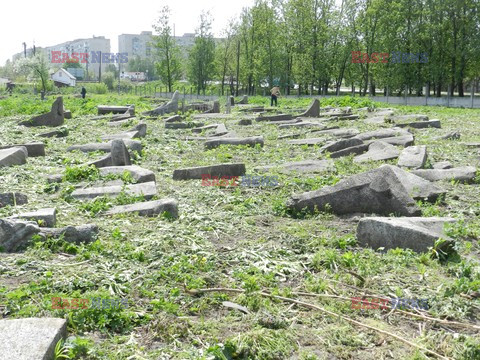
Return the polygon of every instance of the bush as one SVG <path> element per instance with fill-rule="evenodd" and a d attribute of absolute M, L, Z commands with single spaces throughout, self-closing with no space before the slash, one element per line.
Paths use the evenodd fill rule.
<path fill-rule="evenodd" d="M 109 72 L 103 76 L 103 80 L 102 80 L 105 85 L 106 85 L 109 90 L 113 90 L 114 88 L 114 82 L 115 78 L 113 73 Z"/>

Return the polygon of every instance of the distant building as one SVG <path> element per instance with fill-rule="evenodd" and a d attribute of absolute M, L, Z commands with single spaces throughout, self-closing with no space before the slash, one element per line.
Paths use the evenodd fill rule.
<path fill-rule="evenodd" d="M 132 81 L 145 81 L 146 79 L 146 74 L 143 72 L 132 72 L 122 71 L 120 77 L 120 78 L 125 79 L 129 79 Z"/>
<path fill-rule="evenodd" d="M 51 78 L 54 82 L 55 86 L 70 86 L 74 87 L 76 84 L 76 78 L 66 70 L 62 68 L 61 68 L 54 72 L 51 76 Z"/>

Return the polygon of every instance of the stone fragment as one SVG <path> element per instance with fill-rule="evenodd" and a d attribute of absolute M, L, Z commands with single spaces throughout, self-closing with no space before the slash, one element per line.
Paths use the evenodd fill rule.
<path fill-rule="evenodd" d="M 237 138 L 223 138 L 208 140 L 205 143 L 205 148 L 210 149 L 218 147 L 221 145 L 246 145 L 251 147 L 255 147 L 258 143 L 262 148 L 264 145 L 264 141 L 263 136 L 253 136 L 255 137 Z"/>
<path fill-rule="evenodd" d="M 6 145 L 0 146 L 0 150 L 3 149 L 7 149 L 17 147 L 24 147 L 27 151 L 27 156 L 30 157 L 36 157 L 45 156 L 45 146 L 43 142 L 34 142 L 32 143 L 23 144 L 11 145 Z"/>
<path fill-rule="evenodd" d="M 370 161 L 380 161 L 394 159 L 398 157 L 400 153 L 398 149 L 394 146 L 389 144 L 382 141 L 373 141 L 369 146 L 368 150 L 365 154 L 359 155 L 354 158 L 354 163 L 360 163 Z"/>
<path fill-rule="evenodd" d="M 41 234 L 45 236 L 54 238 L 58 238 L 62 237 L 64 241 L 77 244 L 84 243 L 90 243 L 96 241 L 99 230 L 98 226 L 94 224 L 84 224 L 86 225 L 74 226 L 68 226 L 61 228 L 45 228 L 41 230 Z"/>
<path fill-rule="evenodd" d="M 0 167 L 7 167 L 17 165 L 21 165 L 26 163 L 26 159 L 28 155 L 27 150 L 23 147 L 16 147 L 0 150 Z"/>
<path fill-rule="evenodd" d="M 122 140 L 118 139 L 112 141 L 111 146 L 111 151 L 112 165 L 115 166 L 124 166 L 131 165 L 131 162 L 129 153 L 127 148 L 125 144 Z"/>
<path fill-rule="evenodd" d="M 421 145 L 419 146 L 412 146 L 404 148 L 399 157 L 398 164 L 396 164 L 400 167 L 405 167 L 409 168 L 418 169 L 422 168 L 425 164 L 427 160 L 427 151 L 425 145 Z"/>
<path fill-rule="evenodd" d="M 424 128 L 434 127 L 435 128 L 441 128 L 441 125 L 440 120 L 436 120 L 423 121 L 419 121 L 407 123 L 397 123 L 396 126 L 401 127 L 410 127 L 419 129 Z"/>
<path fill-rule="evenodd" d="M 153 115 L 157 116 L 166 114 L 167 113 L 174 113 L 178 111 L 178 103 L 180 96 L 180 94 L 178 90 L 176 90 L 173 95 L 171 100 L 167 103 L 161 105 L 153 110 L 142 113 L 145 115 Z"/>
<path fill-rule="evenodd" d="M 320 102 L 318 99 L 314 99 L 307 110 L 302 114 L 299 116 L 308 117 L 318 117 L 320 113 Z"/>
<path fill-rule="evenodd" d="M 384 129 L 380 129 L 363 133 L 361 133 L 355 136 L 357 138 L 363 141 L 366 141 L 372 139 L 380 139 L 393 137 L 406 136 L 411 136 L 412 134 L 406 130 L 401 128 L 382 128 Z"/>
<path fill-rule="evenodd" d="M 357 229 L 356 237 L 360 245 L 366 247 L 370 247 L 374 249 L 383 248 L 386 250 L 398 248 L 407 249 L 411 249 L 416 252 L 423 252 L 427 251 L 434 246 L 436 241 L 440 238 L 448 241 L 442 245 L 445 247 L 453 242 L 449 237 L 445 235 L 443 228 L 445 223 L 452 223 L 456 221 L 451 218 L 429 217 L 431 218 L 420 217 L 398 218 L 369 217 L 360 219 Z"/>
<path fill-rule="evenodd" d="M 435 169 L 449 169 L 453 168 L 453 165 L 448 161 L 443 161 L 435 163 L 433 165 L 434 170 Z"/>
<path fill-rule="evenodd" d="M 241 163 L 233 163 L 231 164 L 224 164 L 205 166 L 188 168 L 182 169 L 178 169 L 174 170 L 173 177 L 174 180 L 202 179 L 202 175 L 208 175 L 221 177 L 222 176 L 243 176 L 246 172 L 245 164 Z"/>
<path fill-rule="evenodd" d="M 169 116 L 166 120 L 165 118 L 165 122 L 180 122 L 182 121 L 182 117 L 179 115 L 175 115 L 170 117 Z"/>
<path fill-rule="evenodd" d="M 80 145 L 74 145 L 67 148 L 67 151 L 74 151 L 76 150 L 84 152 L 93 152 L 98 151 L 111 153 L 112 144 L 113 140 L 108 142 L 102 143 L 92 143 Z M 122 139 L 124 143 L 130 151 L 135 151 L 140 153 L 142 150 L 142 146 L 141 142 L 136 140 Z"/>
<path fill-rule="evenodd" d="M 363 143 L 363 144 L 346 148 L 338 151 L 333 152 L 330 154 L 330 158 L 337 158 L 354 154 L 356 155 L 361 154 L 367 151 L 370 145 L 369 143 Z"/>
<path fill-rule="evenodd" d="M 0 193 L 0 208 L 7 206 L 11 206 L 22 205 L 29 203 L 28 202 L 27 196 L 21 193 L 9 192 L 7 193 Z"/>
<path fill-rule="evenodd" d="M 291 162 L 283 164 L 276 166 L 263 166 L 255 168 L 256 171 L 268 171 L 279 167 L 282 173 L 296 172 L 303 173 L 319 173 L 331 171 L 335 171 L 335 167 L 333 161 L 329 160 L 304 160 L 306 161 Z"/>
<path fill-rule="evenodd" d="M 105 196 L 116 197 L 123 191 L 130 196 L 139 196 L 143 195 L 146 200 L 150 199 L 156 195 L 156 186 L 154 182 L 149 182 L 145 183 L 135 184 L 124 185 L 126 186 L 118 185 L 86 188 L 84 189 L 77 189 L 72 192 L 71 196 L 77 199 L 93 199 L 97 197 Z"/>
<path fill-rule="evenodd" d="M 257 117 L 256 120 L 257 121 L 275 121 L 292 120 L 293 118 L 293 116 L 289 114 L 280 114 L 276 115 L 262 115 Z"/>
<path fill-rule="evenodd" d="M 461 136 L 459 131 L 451 131 L 453 132 L 448 132 L 448 133 L 442 136 L 436 137 L 435 140 L 456 140 L 460 139 Z"/>
<path fill-rule="evenodd" d="M 42 209 L 36 211 L 23 213 L 10 217 L 12 219 L 21 219 L 35 222 L 41 227 L 55 227 L 56 223 L 56 208 L 46 208 Z"/>
<path fill-rule="evenodd" d="M 139 216 L 144 216 L 151 217 L 159 215 L 165 212 L 169 213 L 171 217 L 176 218 L 178 217 L 178 204 L 176 200 L 172 199 L 165 199 L 159 200 L 146 202 L 142 202 L 128 205 L 116 206 L 106 212 L 105 215 L 111 215 L 123 213 L 138 213 Z"/>
<path fill-rule="evenodd" d="M 155 182 L 155 174 L 151 171 L 147 169 L 142 168 L 136 165 L 132 165 L 128 166 L 116 166 L 102 167 L 98 170 L 101 176 L 106 176 L 110 174 L 118 175 L 122 175 L 126 172 L 130 174 L 134 180 L 138 183 L 151 182 Z"/>
<path fill-rule="evenodd" d="M 33 126 L 47 126 L 54 127 L 59 126 L 64 124 L 64 115 L 63 98 L 58 96 L 52 105 L 50 112 L 42 115 L 36 116 L 26 121 L 20 122 L 20 124 L 28 127 Z"/>
<path fill-rule="evenodd" d="M 3 251 L 8 252 L 12 252 L 17 251 L 22 249 L 29 243 L 32 238 L 32 236 L 37 234 L 41 231 L 39 227 L 31 223 L 23 221 L 11 219 L 0 219 L 0 247 Z M 1 337 L 1 331 L 0 334 Z"/>
<path fill-rule="evenodd" d="M 388 144 L 401 146 L 405 147 L 410 146 L 414 144 L 414 138 L 412 134 L 409 135 L 399 136 L 385 138 L 381 138 L 381 141 Z"/>
<path fill-rule="evenodd" d="M 355 138 L 341 139 L 336 141 L 330 142 L 320 148 L 320 152 L 322 153 L 327 152 L 334 152 L 338 151 L 355 146 L 363 145 L 363 141 L 354 137 Z"/>
<path fill-rule="evenodd" d="M 429 181 L 453 180 L 465 183 L 473 182 L 476 176 L 477 170 L 474 166 L 464 166 L 460 167 L 446 169 L 425 169 L 413 170 L 412 173 Z"/>

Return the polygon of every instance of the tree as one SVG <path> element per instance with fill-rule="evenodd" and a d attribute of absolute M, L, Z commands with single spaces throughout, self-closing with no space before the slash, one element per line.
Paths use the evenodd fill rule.
<path fill-rule="evenodd" d="M 45 57 L 41 53 L 29 58 L 22 58 L 18 60 L 15 64 L 16 68 L 18 72 L 27 72 L 30 77 L 35 80 L 40 80 L 42 87 L 42 101 L 44 97 L 49 76 L 48 67 Z"/>
<path fill-rule="evenodd" d="M 173 83 L 181 78 L 181 71 L 179 50 L 171 33 L 171 28 L 169 23 L 170 15 L 170 10 L 168 6 L 164 6 L 160 11 L 160 15 L 157 21 L 153 26 L 158 35 L 153 37 L 153 44 L 157 51 L 158 60 L 155 64 L 157 72 L 161 79 L 168 87 L 169 92 L 172 92 Z M 153 75 L 153 71 L 149 70 L 150 76 Z"/>
<path fill-rule="evenodd" d="M 224 94 L 225 80 L 228 74 L 230 78 L 230 92 L 233 96 L 234 92 L 233 86 L 234 68 L 234 42 L 235 38 L 236 25 L 233 19 L 231 19 L 223 32 L 223 37 L 219 44 L 216 48 L 216 53 L 215 55 L 216 59 L 217 73 L 220 78 L 221 84 L 221 92 L 223 96 Z"/>
<path fill-rule="evenodd" d="M 198 95 L 202 89 L 205 93 L 207 82 L 211 80 L 214 74 L 215 68 L 214 60 L 215 56 L 215 45 L 211 29 L 211 21 L 209 12 L 203 12 L 200 16 L 200 23 L 197 29 L 193 46 L 189 54 L 189 65 L 188 74 L 190 81 L 195 85 Z"/>

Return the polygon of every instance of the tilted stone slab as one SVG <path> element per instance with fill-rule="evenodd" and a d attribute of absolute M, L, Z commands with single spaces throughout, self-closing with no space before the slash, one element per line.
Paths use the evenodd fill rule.
<path fill-rule="evenodd" d="M 91 143 L 80 145 L 74 145 L 67 148 L 67 151 L 75 151 L 75 150 L 83 152 L 93 152 L 97 151 L 106 152 L 111 152 L 112 141 L 107 142 L 103 143 Z M 132 151 L 141 152 L 142 148 L 142 145 L 140 141 L 134 140 L 122 139 L 127 148 Z"/>
<path fill-rule="evenodd" d="M 0 167 L 6 167 L 25 164 L 27 162 L 26 159 L 28 155 L 27 150 L 23 147 L 16 147 L 7 149 L 0 150 Z"/>
<path fill-rule="evenodd" d="M 172 199 L 162 199 L 164 200 L 159 200 L 132 204 L 119 206 L 116 206 L 106 212 L 105 215 L 110 215 L 128 213 L 138 213 L 139 216 L 144 216 L 151 217 L 159 215 L 167 211 L 173 218 L 178 218 L 178 204 L 176 200 Z"/>
<path fill-rule="evenodd" d="M 103 167 L 99 169 L 100 176 L 106 176 L 110 174 L 118 175 L 122 175 L 127 171 L 137 183 L 151 182 L 155 182 L 155 174 L 150 170 L 142 168 L 136 165 L 131 165 L 129 166 L 115 166 Z"/>
<path fill-rule="evenodd" d="M 58 96 L 52 105 L 51 109 L 52 110 L 48 113 L 33 117 L 29 120 L 21 122 L 20 124 L 28 127 L 33 126 L 49 126 L 53 127 L 63 125 L 64 123 L 64 113 L 63 98 Z"/>
<path fill-rule="evenodd" d="M 54 359 L 55 347 L 59 340 L 66 337 L 67 333 L 67 320 L 59 318 L 23 318 L 19 319 L 0 319 L 0 359 L 31 360 L 50 360 Z"/>
<path fill-rule="evenodd" d="M 205 148 L 210 149 L 218 147 L 221 145 L 233 145 L 237 146 L 240 145 L 244 145 L 254 147 L 258 144 L 262 147 L 264 146 L 264 141 L 263 136 L 253 136 L 255 137 L 237 138 L 223 138 L 208 140 L 205 143 Z"/>
<path fill-rule="evenodd" d="M 307 110 L 302 114 L 301 115 L 301 116 L 306 117 L 318 117 L 320 113 L 320 102 L 318 99 L 314 99 Z"/>
<path fill-rule="evenodd" d="M 443 161 L 435 163 L 433 165 L 434 170 L 435 169 L 449 169 L 453 168 L 453 165 L 448 161 Z"/>
<path fill-rule="evenodd" d="M 327 172 L 335 170 L 334 162 L 330 160 L 304 160 L 306 161 L 291 162 L 283 164 L 276 166 L 264 166 L 255 168 L 255 170 L 261 172 L 268 171 L 272 169 L 279 168 L 280 172 L 285 173 L 293 172 L 306 173 L 320 173 Z"/>
<path fill-rule="evenodd" d="M 337 158 L 350 155 L 353 154 L 358 155 L 363 153 L 367 151 L 370 145 L 369 143 L 363 143 L 363 144 L 346 148 L 338 151 L 332 152 L 330 155 L 331 158 Z"/>
<path fill-rule="evenodd" d="M 418 146 L 414 146 L 406 147 L 401 153 L 397 165 L 401 167 L 405 167 L 409 168 L 418 169 L 422 168 L 425 164 L 427 160 L 427 150 L 425 145 Z"/>
<path fill-rule="evenodd" d="M 169 122 L 180 122 L 182 121 L 182 117 L 179 115 L 176 115 L 169 117 L 167 119 L 163 120 L 168 123 Z"/>
<path fill-rule="evenodd" d="M 180 94 L 178 90 L 176 90 L 173 95 L 171 100 L 167 103 L 159 106 L 153 110 L 142 113 L 145 115 L 163 115 L 169 113 L 173 113 L 178 111 L 178 103 L 180 96 Z"/>
<path fill-rule="evenodd" d="M 182 169 L 178 169 L 174 170 L 173 177 L 174 180 L 202 179 L 202 174 L 208 174 L 208 175 L 221 177 L 222 176 L 243 176 L 246 172 L 245 164 L 241 163 L 233 163 L 231 164 L 222 164 L 206 166 L 188 168 Z"/>
<path fill-rule="evenodd" d="M 11 192 L 7 192 L 9 193 L 0 193 L 0 208 L 7 206 L 23 205 L 28 203 L 28 199 L 26 195 L 21 193 Z"/>
<path fill-rule="evenodd" d="M 362 145 L 363 141 L 354 137 L 354 138 L 343 139 L 332 142 L 330 142 L 320 148 L 320 152 L 334 152 L 338 151 L 355 146 Z"/>
<path fill-rule="evenodd" d="M 146 182 L 148 183 L 132 184 L 123 186 L 119 185 L 87 188 L 74 190 L 71 196 L 77 199 L 92 199 L 103 196 L 116 197 L 124 190 L 127 195 L 132 196 L 138 196 L 143 195 L 145 199 L 149 200 L 156 195 L 156 187 L 155 182 Z"/>
<path fill-rule="evenodd" d="M 421 216 L 421 211 L 414 199 L 425 199 L 434 201 L 445 192 L 428 182 L 395 166 L 384 165 L 376 169 L 351 176 L 332 186 L 328 186 L 318 190 L 292 196 L 286 205 L 291 209 L 301 211 L 305 208 L 312 212 L 317 208 L 320 212 L 327 208 L 335 214 L 374 213 L 387 216 L 391 214 L 396 214 L 404 216 Z"/>
<path fill-rule="evenodd" d="M 400 218 L 396 217 L 392 218 L 372 217 L 360 219 L 356 235 L 359 244 L 364 247 L 370 247 L 374 249 L 383 248 L 386 250 L 395 248 L 410 249 L 417 252 L 423 252 L 427 251 L 434 246 L 436 241 L 440 238 L 448 241 L 443 245 L 445 246 L 452 243 L 451 239 L 445 235 L 443 228 L 445 223 L 452 223 L 456 221 L 451 218 L 429 217 L 431 218 L 419 217 Z"/>
<path fill-rule="evenodd" d="M 429 181 L 452 180 L 468 183 L 473 181 L 475 179 L 477 170 L 474 166 L 464 166 L 463 167 L 459 167 L 447 169 L 425 169 L 413 170 L 412 173 Z"/>
<path fill-rule="evenodd" d="M 372 131 L 361 133 L 355 136 L 357 138 L 364 141 L 372 139 L 380 139 L 393 137 L 404 136 L 411 136 L 412 134 L 406 130 L 402 128 L 383 128 L 385 129 L 380 129 Z"/>
<path fill-rule="evenodd" d="M 97 238 L 99 230 L 98 226 L 94 224 L 84 224 L 86 225 L 73 226 L 69 226 L 61 228 L 45 228 L 41 230 L 41 234 L 47 237 L 59 238 L 62 237 L 64 241 L 77 244 L 84 243 L 89 243 L 94 242 Z"/>
<path fill-rule="evenodd" d="M 382 141 L 375 141 L 370 144 L 367 152 L 361 155 L 357 156 L 353 159 L 355 163 L 360 163 L 370 161 L 380 161 L 393 159 L 398 158 L 400 153 L 398 149 L 394 146 L 389 144 Z"/>
<path fill-rule="evenodd" d="M 40 228 L 34 224 L 24 221 L 12 219 L 0 219 L 0 247 L 6 252 L 12 252 L 17 251 L 23 248 L 31 241 L 32 237 L 40 232 Z M 1 331 L 0 334 L 1 337 Z"/>
<path fill-rule="evenodd" d="M 10 145 L 6 145 L 0 146 L 0 150 L 3 149 L 7 149 L 17 147 L 25 147 L 27 151 L 28 157 L 36 157 L 45 156 L 45 144 L 42 142 L 35 142 L 31 143 L 24 144 Z"/>
<path fill-rule="evenodd" d="M 10 217 L 12 219 L 22 219 L 36 222 L 39 226 L 44 227 L 55 227 L 56 223 L 56 208 L 47 208 L 41 209 L 36 211 L 23 213 Z"/>
<path fill-rule="evenodd" d="M 120 139 L 117 139 L 112 141 L 111 146 L 111 150 L 110 154 L 112 161 L 112 166 L 124 166 L 131 165 L 131 162 L 130 155 L 126 146 L 124 142 Z"/>
<path fill-rule="evenodd" d="M 275 121 L 292 120 L 293 118 L 293 116 L 289 114 L 280 114 L 278 115 L 270 115 L 264 116 L 264 115 L 256 117 L 256 121 Z"/>

